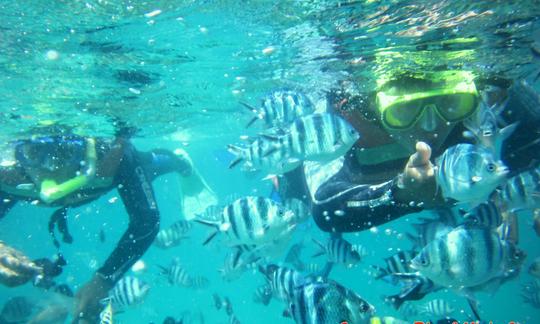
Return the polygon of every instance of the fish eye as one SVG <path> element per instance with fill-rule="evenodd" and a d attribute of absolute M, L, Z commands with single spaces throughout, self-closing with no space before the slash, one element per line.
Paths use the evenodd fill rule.
<path fill-rule="evenodd" d="M 429 265 L 429 261 L 424 255 L 420 255 L 419 258 L 419 262 L 421 266 L 425 266 L 424 267 Z"/>
<path fill-rule="evenodd" d="M 369 311 L 370 309 L 369 305 L 368 305 L 365 303 L 363 303 L 360 307 L 360 311 L 364 313 Z"/>
<path fill-rule="evenodd" d="M 491 173 L 495 171 L 496 169 L 496 165 L 493 163 L 488 163 L 487 166 L 487 171 Z"/>

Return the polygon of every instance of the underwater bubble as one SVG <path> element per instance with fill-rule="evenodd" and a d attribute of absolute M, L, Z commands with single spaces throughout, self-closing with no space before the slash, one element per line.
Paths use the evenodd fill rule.
<path fill-rule="evenodd" d="M 265 48 L 262 51 L 262 53 L 265 55 L 270 55 L 275 52 L 275 48 L 272 46 L 270 46 Z"/>
<path fill-rule="evenodd" d="M 144 14 L 145 16 L 149 18 L 154 17 L 162 13 L 163 12 L 159 9 L 155 10 L 151 12 Z"/>
<path fill-rule="evenodd" d="M 60 54 L 55 50 L 50 50 L 46 52 L 46 56 L 45 54 L 47 60 L 57 60 L 59 58 Z"/>

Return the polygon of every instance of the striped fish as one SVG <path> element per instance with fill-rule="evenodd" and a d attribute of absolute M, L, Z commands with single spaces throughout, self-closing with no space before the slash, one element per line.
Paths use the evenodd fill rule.
<path fill-rule="evenodd" d="M 250 121 L 247 126 L 248 127 L 252 125 L 252 124 L 259 119 L 264 120 L 266 127 L 281 127 L 289 124 L 299 117 L 313 113 L 315 109 L 313 104 L 309 98 L 300 92 L 284 89 L 274 91 L 262 98 L 260 108 L 254 107 L 246 103 L 241 102 L 241 104 L 248 108 L 251 111 L 256 114 Z"/>
<path fill-rule="evenodd" d="M 540 278 L 540 257 L 536 257 L 538 258 L 534 259 L 530 266 L 529 265 L 528 272 L 529 274 L 537 278 Z"/>
<path fill-rule="evenodd" d="M 112 303 L 109 299 L 109 301 L 105 307 L 102 311 L 99 316 L 100 320 L 100 324 L 113 324 L 113 312 Z"/>
<path fill-rule="evenodd" d="M 351 266 L 360 262 L 362 257 L 366 255 L 362 253 L 363 249 L 357 245 L 353 245 L 344 239 L 342 238 L 330 238 L 326 244 L 322 244 L 322 243 L 314 239 L 313 240 L 319 247 L 321 251 L 313 255 L 314 257 L 326 254 L 328 262 L 337 263 L 343 264 L 347 266 Z"/>
<path fill-rule="evenodd" d="M 435 299 L 426 303 L 420 308 L 420 312 L 429 316 L 439 317 L 450 317 L 455 310 L 446 300 L 442 299 Z"/>
<path fill-rule="evenodd" d="M 540 167 L 535 167 L 537 168 L 522 172 L 508 179 L 497 193 L 500 201 L 504 201 L 510 209 L 535 208 L 540 207 Z"/>
<path fill-rule="evenodd" d="M 217 270 L 220 274 L 222 279 L 229 282 L 238 279 L 248 268 L 256 263 L 261 258 L 251 249 L 247 248 L 244 246 L 238 246 L 228 252 L 225 258 L 224 263 L 222 268 Z"/>
<path fill-rule="evenodd" d="M 289 311 L 296 324 L 342 323 L 344 321 L 357 324 L 370 323 L 370 319 L 374 312 L 374 308 L 357 294 L 335 282 L 328 282 L 314 281 L 295 288 L 293 295 L 289 302 Z"/>
<path fill-rule="evenodd" d="M 378 271 L 374 279 L 379 279 L 390 274 L 401 273 L 408 273 L 413 272 L 410 266 L 411 261 L 417 253 L 413 250 L 407 251 L 402 250 L 397 253 L 391 256 L 384 259 L 386 267 L 382 268 L 377 266 L 372 266 Z"/>
<path fill-rule="evenodd" d="M 148 293 L 150 286 L 145 282 L 135 277 L 129 276 L 125 276 L 117 282 L 115 286 L 109 291 L 109 296 L 102 301 L 107 302 L 110 300 L 114 308 L 123 308 L 141 303 L 144 299 Z"/>
<path fill-rule="evenodd" d="M 0 318 L 8 322 L 26 322 L 32 314 L 34 312 L 35 306 L 30 300 L 29 298 L 22 296 L 17 296 L 8 299 L 5 303 L 0 313 Z"/>
<path fill-rule="evenodd" d="M 264 275 L 271 290 L 273 296 L 279 300 L 285 301 L 291 298 L 294 288 L 303 284 L 309 279 L 302 274 L 302 273 L 290 268 L 278 266 L 274 264 L 270 264 L 265 267 L 259 265 L 259 271 Z"/>
<path fill-rule="evenodd" d="M 284 204 L 288 210 L 290 210 L 293 212 L 296 222 L 299 223 L 303 222 L 307 220 L 311 217 L 311 210 L 308 205 L 304 202 L 300 200 L 295 198 L 290 198 L 292 199 L 286 199 Z"/>
<path fill-rule="evenodd" d="M 197 290 L 205 289 L 209 287 L 210 283 L 209 279 L 201 275 L 191 276 L 191 284 L 190 288 Z"/>
<path fill-rule="evenodd" d="M 444 236 L 452 230 L 454 226 L 446 224 L 446 222 L 443 222 L 437 219 L 420 218 L 424 222 L 415 224 L 411 224 L 417 233 L 415 235 L 407 234 L 407 236 L 413 243 L 416 248 L 422 248 L 431 242 L 439 237 Z"/>
<path fill-rule="evenodd" d="M 187 238 L 186 234 L 187 234 L 192 227 L 192 223 L 186 220 L 181 220 L 174 223 L 168 228 L 160 230 L 156 236 L 154 243 L 157 247 L 164 249 L 176 246 L 183 240 Z"/>
<path fill-rule="evenodd" d="M 162 274 L 166 275 L 167 279 L 170 284 L 189 288 L 193 286 L 193 279 L 192 277 L 179 262 L 175 260 L 168 268 L 161 267 L 162 269 Z"/>
<path fill-rule="evenodd" d="M 248 171 L 264 171 L 271 174 L 283 174 L 292 170 L 300 166 L 301 162 L 299 159 L 290 157 L 289 152 L 285 150 L 279 149 L 281 143 L 266 139 L 263 137 L 259 137 L 246 146 L 242 146 L 228 145 L 228 150 L 237 157 L 230 163 L 229 168 L 233 168 L 241 162 L 243 162 L 243 170 Z"/>
<path fill-rule="evenodd" d="M 255 303 L 259 303 L 265 305 L 265 306 L 269 304 L 272 296 L 272 289 L 269 284 L 264 284 L 264 285 L 257 287 L 257 288 L 253 294 L 253 300 Z"/>
<path fill-rule="evenodd" d="M 503 221 L 503 217 L 501 208 L 498 204 L 491 200 L 480 204 L 467 213 L 466 212 L 463 216 L 465 223 L 480 225 L 488 227 L 493 228 L 499 227 Z"/>
<path fill-rule="evenodd" d="M 409 320 L 417 319 L 419 314 L 418 306 L 417 308 L 413 303 L 409 302 L 405 302 L 399 309 L 399 311 L 400 315 Z"/>
<path fill-rule="evenodd" d="M 491 193 L 500 185 L 506 181 L 506 177 L 509 171 L 502 161 L 497 158 L 493 151 L 480 145 L 464 144 L 458 144 L 447 149 L 436 161 L 437 168 L 436 175 L 437 182 L 442 191 L 443 196 L 448 199 L 453 199 L 459 202 L 478 203 L 486 201 Z"/>
<path fill-rule="evenodd" d="M 267 136 L 265 137 L 274 140 L 277 144 L 275 149 L 284 151 L 283 155 L 287 155 L 294 159 L 311 161 L 326 162 L 331 161 L 343 155 L 353 146 L 360 136 L 356 130 L 346 121 L 340 117 L 336 115 L 328 113 L 313 114 L 299 118 L 292 124 L 285 135 L 279 136 Z"/>
<path fill-rule="evenodd" d="M 241 324 L 241 323 L 238 318 L 237 318 L 235 314 L 233 314 L 229 316 L 229 319 L 228 324 Z"/>
<path fill-rule="evenodd" d="M 529 304 L 535 308 L 536 308 L 540 309 L 540 284 L 538 281 L 534 281 L 523 287 L 521 295 L 524 302 Z"/>
<path fill-rule="evenodd" d="M 452 287 L 456 289 L 478 286 L 492 279 L 503 276 L 514 269 L 515 264 L 518 260 L 514 259 L 518 256 L 518 250 L 511 244 L 500 239 L 498 235 L 489 228 L 460 226 L 447 234 L 429 243 L 411 262 L 411 267 L 437 284 L 446 287 Z"/>
<path fill-rule="evenodd" d="M 398 285 L 401 289 L 398 294 L 385 297 L 385 302 L 389 304 L 396 309 L 400 309 L 405 301 L 420 300 L 428 294 L 441 289 L 442 287 L 436 285 L 428 278 L 416 272 L 417 273 L 394 273 L 384 277 L 384 280 L 394 285 Z"/>
<path fill-rule="evenodd" d="M 251 196 L 247 196 L 236 200 L 230 204 L 225 206 L 221 215 L 221 220 L 216 222 L 209 221 L 198 219 L 196 221 L 203 224 L 216 227 L 217 231 L 212 234 L 203 244 L 207 244 L 213 237 L 219 233 L 224 234 L 230 246 L 249 245 L 259 245 L 270 244 L 290 234 L 295 225 L 293 212 L 287 210 L 280 204 L 268 198 Z"/>

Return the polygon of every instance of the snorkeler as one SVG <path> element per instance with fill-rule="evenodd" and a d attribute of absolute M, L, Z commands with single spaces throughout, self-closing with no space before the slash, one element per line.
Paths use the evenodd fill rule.
<path fill-rule="evenodd" d="M 0 219 L 20 200 L 32 201 L 42 206 L 60 208 L 62 217 L 57 217 L 60 221 L 59 228 L 65 218 L 66 208 L 80 206 L 96 199 L 113 189 L 117 189 L 129 216 L 129 225 L 116 247 L 105 262 L 92 277 L 77 293 L 78 304 L 76 308 L 74 323 L 94 323 L 101 309 L 100 300 L 107 296 L 108 291 L 145 252 L 153 241 L 159 229 L 159 213 L 151 183 L 158 176 L 173 172 L 179 173 L 183 179 L 184 193 L 194 196 L 202 194 L 208 196 L 211 191 L 195 169 L 186 153 L 180 150 L 178 154 L 162 149 L 156 149 L 149 152 L 139 152 L 124 134 L 113 139 L 80 137 L 75 135 L 42 137 L 16 141 L 13 145 L 13 158 L 10 163 L 4 163 L 0 170 Z M 43 268 L 27 259 L 23 254 L 2 244 L 0 250 L 0 283 L 9 286 L 21 285 L 43 272 Z"/>
<path fill-rule="evenodd" d="M 463 136 L 465 129 L 463 122 L 478 111 L 481 98 L 472 73 L 467 71 L 440 71 L 438 72 L 394 76 L 378 87 L 378 91 L 370 97 L 342 90 L 331 93 L 329 101 L 335 111 L 345 117 L 360 133 L 360 138 L 355 145 L 343 158 L 321 168 L 300 167 L 281 179 L 282 196 L 286 197 L 304 195 L 311 196 L 314 220 L 322 231 L 341 233 L 362 231 L 398 218 L 404 215 L 430 208 L 448 206 L 453 202 L 443 198 L 431 158 L 440 156 L 448 147 L 472 140 Z M 538 96 L 530 94 L 533 89 L 525 83 L 517 82 L 508 91 L 509 95 L 501 100 L 500 95 L 506 93 L 505 85 L 495 86 L 483 85 L 483 100 L 488 100 L 486 107 L 505 107 L 498 117 L 501 127 L 517 122 L 518 129 L 503 143 L 502 158 L 512 172 L 522 171 L 531 167 L 533 162 L 540 158 L 536 138 L 530 138 L 539 131 L 540 119 Z M 506 99 L 506 105 L 498 104 Z M 527 101 L 522 101 L 525 94 Z"/>

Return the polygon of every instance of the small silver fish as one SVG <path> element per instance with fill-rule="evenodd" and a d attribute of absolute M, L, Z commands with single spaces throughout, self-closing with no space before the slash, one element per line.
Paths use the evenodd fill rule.
<path fill-rule="evenodd" d="M 443 299 L 434 299 L 424 304 L 421 308 L 421 313 L 426 314 L 429 316 L 439 317 L 449 317 L 455 310 L 449 303 L 449 302 Z"/>
<path fill-rule="evenodd" d="M 353 291 L 334 282 L 328 282 L 312 281 L 301 286 L 295 287 L 292 297 L 289 301 L 289 309 L 290 313 L 297 324 L 339 323 L 341 323 L 345 320 L 351 323 L 360 324 L 369 324 L 375 308 Z"/>
<path fill-rule="evenodd" d="M 284 126 L 289 124 L 299 117 L 313 113 L 315 109 L 313 104 L 309 98 L 301 92 L 286 89 L 274 90 L 269 94 L 263 97 L 261 101 L 261 107 L 259 108 L 254 107 L 246 103 L 240 102 L 256 115 L 248 123 L 247 127 L 251 126 L 256 120 L 263 119 L 267 127 Z"/>
<path fill-rule="evenodd" d="M 31 302 L 29 298 L 22 296 L 17 296 L 11 298 L 6 301 L 0 313 L 0 317 L 6 321 L 11 322 L 23 322 L 27 321 L 31 314 L 34 312 L 35 308 L 34 304 Z"/>
<path fill-rule="evenodd" d="M 472 227 L 460 226 L 443 236 L 429 243 L 411 262 L 411 267 L 433 281 L 437 285 L 459 289 L 479 286 L 495 278 L 503 277 L 516 269 L 517 265 L 523 259 L 518 259 L 521 254 L 514 245 L 503 240 L 491 229 L 483 227 Z"/>
<path fill-rule="evenodd" d="M 289 157 L 304 161 L 309 161 L 328 162 L 344 155 L 356 142 L 360 138 L 360 134 L 344 119 L 334 114 L 328 113 L 316 113 L 296 119 L 294 123 L 287 129 L 285 135 L 277 136 L 266 136 L 266 138 L 276 141 L 279 145 L 278 147 L 287 150 Z"/>
<path fill-rule="evenodd" d="M 131 276 L 125 276 L 117 282 L 115 286 L 109 291 L 109 296 L 102 301 L 103 303 L 112 302 L 113 307 L 118 308 L 124 308 L 141 303 L 144 299 L 150 290 L 150 286 L 145 282 L 135 277 Z"/>
<path fill-rule="evenodd" d="M 496 157 L 492 151 L 482 146 L 467 144 L 459 144 L 449 148 L 436 160 L 437 168 L 436 178 L 444 197 L 453 199 L 459 202 L 480 203 L 487 200 L 490 194 L 507 179 L 507 175 L 509 171 L 505 164 Z"/>

